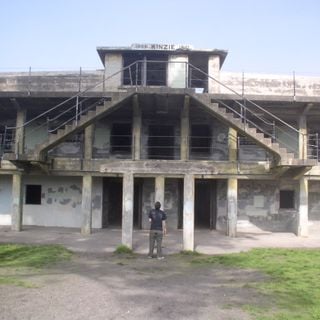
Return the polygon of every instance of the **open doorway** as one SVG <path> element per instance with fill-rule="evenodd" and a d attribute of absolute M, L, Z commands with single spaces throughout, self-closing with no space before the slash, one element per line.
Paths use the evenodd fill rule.
<path fill-rule="evenodd" d="M 195 228 L 216 229 L 216 218 L 217 214 L 216 205 L 216 181 L 212 179 L 196 179 L 195 182 Z"/>
<path fill-rule="evenodd" d="M 103 178 L 103 205 L 102 226 L 103 228 L 112 227 L 121 227 L 122 223 L 122 193 L 123 193 L 122 189 L 123 187 L 122 178 Z"/>

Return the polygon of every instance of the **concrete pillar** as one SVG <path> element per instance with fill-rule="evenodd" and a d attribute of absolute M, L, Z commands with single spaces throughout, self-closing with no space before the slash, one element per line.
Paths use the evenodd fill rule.
<path fill-rule="evenodd" d="M 300 179 L 300 183 L 299 202 L 299 209 L 297 223 L 297 236 L 306 237 L 308 236 L 308 180 L 304 177 Z"/>
<path fill-rule="evenodd" d="M 192 251 L 194 250 L 194 209 L 195 185 L 194 176 L 190 174 L 186 174 L 184 178 L 184 190 L 183 213 L 183 250 Z"/>
<path fill-rule="evenodd" d="M 211 93 L 219 93 L 221 88 L 220 87 L 219 83 L 218 83 L 211 78 L 209 78 L 212 77 L 217 80 L 219 81 L 220 79 L 220 57 L 216 55 L 211 55 L 213 56 L 209 56 L 208 63 L 208 74 L 210 77 L 209 77 L 208 82 L 208 92 Z"/>
<path fill-rule="evenodd" d="M 26 119 L 26 110 L 24 109 L 19 108 L 17 111 L 16 126 L 16 130 L 15 149 L 15 153 L 18 154 L 23 154 L 24 152 L 24 128 L 23 124 L 25 123 Z"/>
<path fill-rule="evenodd" d="M 168 62 L 168 77 L 167 75 L 168 83 L 168 87 L 173 88 L 186 88 L 188 85 L 188 55 L 184 55 L 183 54 L 179 55 L 169 55 Z"/>
<path fill-rule="evenodd" d="M 88 174 L 83 175 L 82 190 L 82 208 L 81 206 L 82 220 L 81 233 L 84 234 L 89 234 L 91 233 L 92 221 L 92 176 Z"/>
<path fill-rule="evenodd" d="M 228 180 L 227 189 L 227 235 L 231 237 L 236 237 L 237 227 L 237 206 L 238 208 L 237 202 L 238 184 L 238 180 L 233 178 L 229 178 Z"/>
<path fill-rule="evenodd" d="M 13 174 L 12 189 L 12 230 L 15 231 L 21 231 L 22 227 L 23 213 L 23 196 L 22 179 L 22 175 L 20 174 Z"/>
<path fill-rule="evenodd" d="M 299 158 L 302 159 L 307 159 L 307 154 L 308 150 L 307 145 L 307 117 L 304 115 L 303 115 L 299 117 Z"/>
<path fill-rule="evenodd" d="M 93 145 L 94 129 L 95 128 L 94 124 L 92 124 L 85 128 L 84 145 L 84 156 L 85 160 L 91 160 L 92 158 Z"/>
<path fill-rule="evenodd" d="M 141 154 L 141 134 L 142 120 L 141 111 L 138 100 L 138 95 L 133 96 L 133 159 L 136 160 L 140 160 Z"/>
<path fill-rule="evenodd" d="M 123 67 L 123 61 L 122 54 L 118 53 L 107 53 L 105 56 L 105 83 L 104 88 L 108 90 L 112 89 L 116 89 L 120 86 L 122 85 L 122 72 L 120 72 Z M 117 74 L 113 76 L 116 72 Z"/>
<path fill-rule="evenodd" d="M 125 173 L 123 176 L 123 187 L 122 220 L 122 244 L 132 249 L 133 245 L 133 215 L 134 203 L 133 205 L 134 197 L 134 178 L 132 173 Z"/>
<path fill-rule="evenodd" d="M 189 156 L 189 112 L 190 98 L 189 96 L 185 96 L 183 110 L 182 108 L 181 117 L 181 133 L 180 154 L 180 159 L 186 161 L 184 160 L 188 160 Z"/>
<path fill-rule="evenodd" d="M 155 179 L 155 201 L 159 201 L 161 203 L 162 209 L 164 208 L 164 204 L 165 190 L 165 180 L 164 176 L 157 176 Z"/>
<path fill-rule="evenodd" d="M 234 129 L 230 127 L 229 130 L 228 139 L 229 157 L 229 161 L 237 161 L 237 156 L 238 152 L 237 147 L 238 147 L 237 140 L 237 131 Z"/>

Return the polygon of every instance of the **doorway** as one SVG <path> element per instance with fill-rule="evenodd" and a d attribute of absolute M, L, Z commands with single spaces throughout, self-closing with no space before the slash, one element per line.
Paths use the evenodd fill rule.
<path fill-rule="evenodd" d="M 210 179 L 196 179 L 195 182 L 195 228 L 216 229 L 216 219 L 217 215 L 216 202 L 216 180 Z"/>

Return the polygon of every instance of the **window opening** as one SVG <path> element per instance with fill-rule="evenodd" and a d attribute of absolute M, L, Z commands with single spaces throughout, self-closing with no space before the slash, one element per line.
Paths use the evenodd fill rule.
<path fill-rule="evenodd" d="M 211 134 L 211 130 L 209 125 L 192 125 L 191 130 L 191 153 L 195 153 L 200 155 L 204 155 L 206 156 L 210 155 L 212 139 Z"/>
<path fill-rule="evenodd" d="M 123 153 L 131 153 L 132 137 L 132 131 L 131 124 L 127 123 L 115 123 L 112 125 L 111 134 L 111 150 L 112 152 Z"/>
<path fill-rule="evenodd" d="M 169 125 L 149 125 L 148 151 L 148 155 L 149 159 L 174 159 L 174 127 Z"/>
<path fill-rule="evenodd" d="M 280 209 L 292 209 L 295 207 L 294 204 L 294 191 L 290 190 L 280 190 Z"/>
<path fill-rule="evenodd" d="M 26 196 L 25 203 L 28 204 L 41 204 L 41 185 L 26 185 Z"/>

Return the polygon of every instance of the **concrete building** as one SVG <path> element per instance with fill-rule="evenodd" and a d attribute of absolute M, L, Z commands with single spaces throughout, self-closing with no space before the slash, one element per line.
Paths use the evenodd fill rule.
<path fill-rule="evenodd" d="M 183 245 L 186 250 L 194 250 L 194 230 L 203 228 L 221 230 L 233 237 L 240 231 L 260 230 L 293 232 L 300 236 L 307 236 L 310 230 L 320 230 L 320 168 L 319 164 L 320 78 L 229 73 L 220 71 L 228 52 L 221 50 L 197 50 L 185 45 L 135 44 L 129 47 L 102 47 L 96 48 L 105 69 L 96 71 L 7 73 L 0 73 L 0 140 L 1 144 L 0 187 L 0 225 L 11 225 L 13 230 L 20 231 L 23 225 L 76 227 L 87 235 L 95 228 L 122 227 L 122 243 L 132 248 L 133 229 L 148 229 L 147 213 L 156 200 L 161 202 L 168 215 L 168 229 L 183 229 Z"/>

